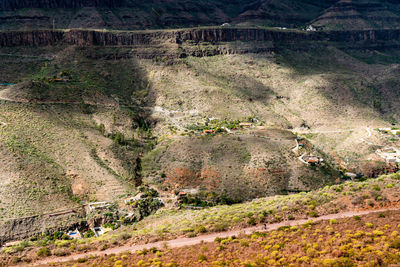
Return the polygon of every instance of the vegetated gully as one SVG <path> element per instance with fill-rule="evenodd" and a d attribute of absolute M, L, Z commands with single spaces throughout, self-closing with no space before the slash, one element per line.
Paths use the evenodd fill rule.
<path fill-rule="evenodd" d="M 243 234 L 250 234 L 259 231 L 271 231 L 283 226 L 289 226 L 300 225 L 312 221 L 314 222 L 326 220 L 346 218 L 357 216 L 367 215 L 372 213 L 376 213 L 390 211 L 399 211 L 399 208 L 390 208 L 386 209 L 373 210 L 361 211 L 352 211 L 327 215 L 316 218 L 305 219 L 290 221 L 286 221 L 273 224 L 268 224 L 266 228 L 263 226 L 257 226 L 234 230 L 198 236 L 193 238 L 180 238 L 167 241 L 162 241 L 138 245 L 127 245 L 109 249 L 102 251 L 97 251 L 71 255 L 64 257 L 50 257 L 32 264 L 34 266 L 43 266 L 52 263 L 73 261 L 82 258 L 93 256 L 101 256 L 126 252 L 133 252 L 144 249 L 169 247 L 170 248 L 177 248 L 185 246 L 195 245 L 204 242 L 212 242 L 219 237 L 226 237 Z"/>

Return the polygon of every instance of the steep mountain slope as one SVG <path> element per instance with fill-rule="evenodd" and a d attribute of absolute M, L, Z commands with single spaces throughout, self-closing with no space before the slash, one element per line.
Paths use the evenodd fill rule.
<path fill-rule="evenodd" d="M 252 78 L 243 81 L 243 88 L 223 84 L 224 77 L 216 77 L 211 73 L 199 76 L 201 65 L 196 63 L 196 58 L 176 61 L 174 65 L 162 60 L 135 59 L 128 54 L 129 48 L 87 47 L 62 47 L 42 48 L 2 48 L 1 77 L 6 81 L 18 84 L 13 86 L 3 86 L 0 95 L 3 100 L 1 115 L 3 137 L 1 142 L 5 144 L 12 138 L 10 150 L 21 149 L 23 160 L 30 160 L 33 150 L 46 168 L 57 168 L 65 184 L 65 199 L 91 201 L 113 201 L 126 194 L 133 192 L 129 185 L 135 182 L 135 159 L 141 151 L 151 151 L 154 141 L 148 131 L 150 126 L 159 139 L 160 147 L 164 146 L 163 135 L 176 136 L 176 141 L 167 146 L 169 152 L 160 159 L 151 154 L 144 159 L 143 168 L 151 183 L 156 176 L 165 173 L 170 190 L 188 187 L 205 187 L 206 192 L 214 192 L 237 201 L 289 190 L 308 190 L 316 186 L 337 181 L 337 175 L 331 170 L 313 170 L 302 164 L 291 151 L 295 144 L 295 134 L 283 131 L 259 131 L 256 138 L 246 131 L 236 137 L 223 136 L 203 139 L 186 137 L 180 140 L 179 135 L 170 131 L 171 122 L 181 130 L 203 121 L 204 116 L 222 118 L 226 115 L 230 120 L 253 116 L 268 121 L 269 128 L 287 124 L 272 111 L 252 112 L 253 108 L 262 110 L 269 101 L 269 90 L 259 90 L 265 86 Z M 23 216 L 54 210 L 50 205 L 25 212 L 23 204 L 14 211 Z M 210 155 L 198 168 L 195 159 L 199 149 Z M 224 103 L 233 97 L 239 102 L 243 99 L 247 104 L 239 104 L 234 108 Z M 29 180 L 42 179 L 43 173 L 32 168 Z M 190 171 L 195 176 L 201 173 L 205 183 L 194 183 L 190 179 Z M 176 167 L 183 169 L 182 181 L 175 186 Z M 51 193 L 43 191 L 40 197 L 33 196 L 31 201 L 41 201 Z M 13 169 L 9 165 L 3 165 L 0 170 L 5 175 Z M 172 166 L 173 158 L 180 154 L 194 156 L 186 159 L 180 157 Z M 116 138 L 117 134 L 122 134 L 124 140 L 117 144 L 110 139 Z M 192 90 L 194 99 L 184 99 L 188 88 Z M 4 208 L 4 218 L 12 218 L 14 213 Z M 169 116 L 166 112 L 171 113 L 182 112 L 181 122 L 176 121 L 180 115 Z M 12 191 L 12 186 L 4 185 L 5 196 Z M 206 90 L 219 95 L 219 99 L 207 94 Z M 33 164 L 23 161 L 24 168 L 31 168 Z M 223 63 L 226 57 L 216 58 L 217 64 Z M 288 166 L 289 172 L 282 171 L 281 163 Z M 237 148 L 227 149 L 232 143 L 237 143 Z M 14 155 L 3 156 L 12 162 Z M 214 179 L 216 186 L 207 187 Z M 172 89 L 179 84 L 183 86 L 178 90 Z M 40 183 L 31 188 L 40 190 Z M 15 199 L 24 199 L 19 195 L 14 195 Z M 185 175 L 185 167 L 189 171 L 189 175 Z M 9 202 L 1 202 L 6 208 Z M 205 79 L 210 79 L 209 84 L 205 84 Z M 161 160 L 161 164 L 150 163 Z M 187 81 L 182 84 L 183 75 Z M 241 183 L 242 175 L 247 177 Z M 257 176 L 258 182 L 251 181 Z M 231 75 L 232 70 L 223 75 Z M 320 182 L 310 182 L 313 178 Z M 214 146 L 222 147 L 215 151 Z M 253 150 L 252 144 L 259 148 Z M 24 179 L 20 175 L 16 179 Z"/>
<path fill-rule="evenodd" d="M 127 193 L 129 188 L 128 172 L 122 167 L 122 163 L 117 159 L 111 149 L 112 141 L 102 136 L 95 127 L 92 122 L 88 121 L 88 116 L 74 110 L 73 106 L 56 107 L 6 103 L 2 102 L 1 107 L 1 120 L 4 125 L 0 128 L 2 152 L 2 160 L 8 162 L 0 167 L 2 175 L 8 179 L 2 180 L 1 209 L 2 220 L 50 212 L 61 209 L 67 209 L 76 206 L 80 200 L 93 201 L 111 201 Z M 114 171 L 109 171 L 108 165 L 112 166 Z"/>
<path fill-rule="evenodd" d="M 238 202 L 293 191 L 307 191 L 343 181 L 349 171 L 370 178 L 399 168 L 375 153 L 382 148 L 396 150 L 400 143 L 395 131 L 400 117 L 399 91 L 400 29 L 396 29 L 399 12 L 398 3 L 386 1 L 348 1 L 274 0 L 230 1 L 224 0 L 178 1 L 86 1 L 72 0 L 14 1 L 2 0 L 0 6 L 0 103 L 0 225 L 17 226 L 20 236 L 28 236 L 18 219 L 43 218 L 96 201 L 107 201 L 118 207 L 131 207 L 124 198 L 133 196 L 142 183 L 158 190 L 180 205 L 176 194 L 188 192 L 203 205 Z M 218 25 L 214 27 L 132 31 L 136 29 L 171 28 L 198 25 Z M 309 23 L 335 31 L 304 30 Z M 217 26 L 226 22 L 239 26 L 228 26 Z M 384 131 L 375 130 L 383 127 L 394 127 Z M 96 28 L 100 30 L 74 29 L 69 28 Z M 74 217 L 70 222 L 74 225 L 78 219 Z"/>
<path fill-rule="evenodd" d="M 258 1 L 248 5 L 248 7 L 239 14 L 237 18 L 234 18 L 233 22 L 239 22 L 239 25 L 253 24 L 257 25 L 270 26 L 289 27 L 293 28 L 303 26 L 310 21 L 319 16 L 321 11 L 338 1 L 334 0 L 315 1 L 303 0 L 299 1 L 295 0 L 288 0 L 284 1 L 274 0 L 268 0 L 266 1 Z"/>
<path fill-rule="evenodd" d="M 0 128 L 2 160 L 7 163 L 0 166 L 2 177 L 8 177 L 2 181 L 1 208 L 1 216 L 3 220 L 71 208 L 78 205 L 82 201 L 114 201 L 131 192 L 136 182 L 135 161 L 141 148 L 132 147 L 130 141 L 135 136 L 140 138 L 140 133 L 133 132 L 132 125 L 141 120 L 139 115 L 135 115 L 140 101 L 134 102 L 131 98 L 135 90 L 144 97 L 142 90 L 147 86 L 141 79 L 142 75 L 132 59 L 120 66 L 109 65 L 102 61 L 93 61 L 81 57 L 86 54 L 78 49 L 63 48 L 43 49 L 20 49 L 17 56 L 9 56 L 10 49 L 2 50 L 2 79 L 15 82 L 21 81 L 20 85 L 14 87 L 1 86 L 1 124 Z M 114 98 L 121 99 L 121 103 L 132 104 L 119 110 Z M 125 138 L 119 139 L 107 135 L 117 133 Z M 64 82 L 57 82 L 54 77 L 59 77 Z M 91 103 L 96 102 L 97 106 L 92 106 L 83 101 Z M 135 78 L 135 72 L 141 78 Z"/>
<path fill-rule="evenodd" d="M 141 1 L 135 0 L 115 1 L 111 0 L 97 1 L 82 0 L 66 1 L 30 1 L 26 0 L 14 1 L 2 0 L 0 4 L 0 30 L 21 29 L 82 28 L 111 29 L 140 29 L 190 27 L 205 25 L 220 25 L 228 22 L 232 24 L 245 26 L 254 25 L 260 26 L 295 27 L 304 27 L 311 23 L 315 26 L 330 30 L 384 28 L 395 28 L 399 27 L 400 8 L 397 2 L 385 0 L 327 0 L 321 1 L 299 0 L 250 0 L 246 1 L 208 0 L 195 1 L 191 0 L 179 1 Z"/>
<path fill-rule="evenodd" d="M 314 20 L 313 25 L 317 27 L 321 27 L 328 30 L 348 30 L 386 28 L 400 28 L 400 12 L 399 5 L 394 2 L 386 1 L 342 0 L 325 10 L 321 16 Z"/>
<path fill-rule="evenodd" d="M 333 4 L 336 0 L 313 1 L 305 0 L 298 1 L 288 0 L 283 1 L 269 0 L 230 1 L 224 0 L 207 0 L 195 1 L 191 0 L 179 1 L 162 1 L 154 0 L 145 2 L 136 0 L 114 1 L 77 1 L 13 1 L 3 0 L 0 4 L 0 28 L 4 30 L 36 28 L 53 28 L 53 22 L 56 28 L 77 28 L 140 29 L 174 27 L 190 27 L 202 25 L 218 25 L 228 22 L 244 24 L 252 24 L 272 26 L 300 26 L 317 17 L 321 11 Z"/>
<path fill-rule="evenodd" d="M 382 127 L 399 118 L 396 56 L 386 63 L 384 54 L 396 55 L 396 50 L 382 50 L 376 55 L 321 42 L 314 42 L 311 50 L 294 51 L 299 47 L 306 47 L 311 43 L 304 41 L 296 44 L 279 42 L 267 43 L 274 52 L 250 53 L 260 43 L 235 41 L 210 44 L 202 41 L 194 46 L 187 40 L 180 44 L 170 42 L 162 37 L 165 47 L 153 38 L 151 43 L 159 45 L 69 47 L 65 46 L 2 48 L 1 76 L 4 82 L 17 83 L 13 86 L 3 86 L 0 95 L 4 100 L 20 102 L 27 109 L 23 114 L 37 113 L 42 104 L 55 110 L 49 118 L 43 110 L 36 115 L 37 124 L 51 132 L 48 140 L 33 131 L 22 116 L 16 116 L 13 124 L 8 118 L 14 117 L 5 110 L 3 115 L 7 136 L 19 135 L 28 136 L 37 149 L 58 164 L 65 173 L 76 175 L 79 179 L 67 179 L 73 194 L 86 200 L 115 200 L 129 188 L 123 182 L 134 183 L 136 176 L 136 157 L 143 151 L 142 172 L 145 180 L 169 191 L 192 188 L 214 193 L 237 201 L 286 191 L 309 190 L 322 185 L 338 181 L 335 173 L 329 166 L 354 167 L 360 166 L 360 161 L 369 160 L 377 147 L 385 145 L 386 139 L 377 133 L 372 136 L 369 144 L 359 139 L 367 137 L 366 127 Z M 302 153 L 319 155 L 330 165 L 326 168 L 311 168 L 298 159 L 301 154 L 293 152 L 296 137 L 289 130 L 309 132 L 310 146 Z M 214 123 L 223 126 L 236 120 L 249 123 L 256 128 L 212 136 L 199 136 L 206 127 Z M 209 51 L 217 51 L 213 56 L 179 58 L 184 49 L 203 56 Z M 218 50 L 225 47 L 241 53 L 229 55 L 218 55 Z M 64 135 L 67 125 L 76 131 L 77 135 Z M 123 139 L 117 147 L 111 139 L 123 134 Z M 170 31 L 151 33 L 155 36 L 173 36 Z M 55 141 L 63 135 L 65 143 Z M 106 191 L 114 183 L 115 190 Z M 18 121 L 19 128 L 10 128 Z M 161 46 L 166 54 L 159 54 Z M 10 172 L 10 168 L 4 168 L 4 173 Z"/>

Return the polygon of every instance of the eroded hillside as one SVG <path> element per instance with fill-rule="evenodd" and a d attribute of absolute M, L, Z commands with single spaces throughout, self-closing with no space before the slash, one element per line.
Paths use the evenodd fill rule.
<path fill-rule="evenodd" d="M 82 195 L 89 200 L 111 200 L 129 191 L 129 187 L 139 175 L 135 158 L 144 153 L 142 172 L 146 180 L 171 190 L 190 188 L 202 189 L 240 200 L 291 190 L 309 190 L 324 184 L 340 181 L 331 167 L 357 168 L 363 160 L 370 160 L 376 148 L 385 144 L 385 136 L 375 131 L 370 137 L 365 128 L 383 127 L 398 119 L 395 83 L 398 70 L 395 57 L 387 63 L 385 55 L 396 52 L 392 49 L 382 50 L 377 55 L 358 50 L 364 46 L 362 42 L 351 43 L 350 48 L 323 42 L 314 42 L 310 50 L 308 38 L 296 45 L 290 41 L 282 44 L 278 36 L 303 33 L 271 33 L 268 50 L 258 51 L 258 35 L 248 34 L 248 41 L 229 40 L 235 35 L 204 35 L 212 30 L 189 33 L 156 32 L 145 35 L 143 44 L 115 47 L 103 46 L 67 46 L 61 42 L 59 46 L 2 48 L 2 80 L 17 85 L 5 85 L 0 93 L 3 100 L 3 133 L 8 138 L 20 138 L 48 157 L 47 165 L 59 168 L 70 197 Z M 306 137 L 313 141 L 303 153 L 320 155 L 330 167 L 311 169 L 297 158 L 303 154 L 292 150 L 296 145 L 295 131 L 309 133 Z M 233 122 L 238 123 L 238 131 L 211 132 L 212 136 L 199 136 L 214 124 L 220 127 Z M 224 42 L 205 42 L 218 36 L 222 36 Z M 23 109 L 15 115 L 12 111 L 20 105 Z M 173 42 L 176 34 L 181 36 L 180 43 Z M 117 135 L 123 135 L 123 140 L 115 141 Z M 115 190 L 103 193 L 111 185 Z M 365 137 L 371 138 L 368 142 L 361 141 Z M 191 39 L 199 41 L 198 45 L 193 44 Z M 164 50 L 157 49 L 165 43 Z M 222 49 L 229 48 L 222 56 Z"/>
<path fill-rule="evenodd" d="M 69 227 L 90 219 L 92 224 L 102 220 L 87 216 L 81 210 L 92 202 L 113 203 L 114 210 L 123 211 L 123 215 L 110 215 L 119 218 L 133 214 L 128 200 L 137 194 L 138 186 L 143 184 L 159 191 L 169 207 L 189 205 L 211 206 L 223 203 L 234 203 L 278 194 L 312 190 L 329 184 L 340 183 L 351 175 L 371 177 L 397 170 L 397 166 L 389 162 L 399 144 L 395 126 L 399 118 L 398 95 L 398 47 L 400 31 L 395 29 L 336 31 L 317 31 L 223 27 L 175 30 L 131 31 L 85 30 L 65 30 L 9 31 L 0 33 L 0 127 L 2 164 L 0 170 L 2 179 L 0 214 L 8 240 L 56 229 L 65 230 L 47 217 L 71 215 Z M 125 220 L 130 223 L 145 216 L 140 213 L 137 218 Z"/>
<path fill-rule="evenodd" d="M 129 30 L 163 28 L 192 27 L 208 25 L 220 25 L 224 23 L 229 23 L 239 26 L 265 26 L 299 28 L 303 28 L 311 24 L 317 27 L 340 30 L 349 29 L 359 29 L 398 28 L 399 18 L 400 11 L 396 2 L 387 0 L 326 0 L 322 1 L 294 0 L 251 0 L 247 1 L 207 0 L 195 1 L 191 0 L 179 1 L 144 1 L 133 0 L 115 1 L 111 0 L 97 1 L 84 0 L 46 1 L 35 1 L 23 0 L 13 1 L 5 0 L 0 3 L 0 26 L 2 30 L 23 29 L 81 28 Z"/>
<path fill-rule="evenodd" d="M 378 176 L 399 171 L 400 153 L 399 103 L 400 45 L 400 7 L 394 0 L 248 0 L 152 1 L 78 0 L 0 0 L 0 248 L 0 265 L 31 263 L 41 257 L 67 255 L 101 248 L 104 254 L 119 249 L 109 247 L 170 239 L 182 236 L 193 237 L 207 232 L 236 231 L 248 226 L 282 223 L 324 215 L 340 217 L 340 212 L 359 212 L 371 219 L 370 208 L 391 209 L 398 204 L 398 174 Z M 248 257 L 238 254 L 258 250 L 251 238 L 244 237 L 241 250 L 231 238 L 218 245 L 218 249 L 227 244 L 244 265 Z M 324 255 L 317 246 L 301 255 L 285 260 L 289 263 L 308 263 L 316 255 Z M 278 251 L 268 249 L 276 257 L 257 259 L 260 264 L 285 262 Z M 399 248 L 385 245 L 378 243 L 386 249 L 380 262 L 393 263 L 386 257 Z M 286 228 L 278 233 L 298 240 L 297 229 Z M 196 260 L 201 266 L 216 255 L 209 253 Z M 144 263 L 147 250 L 139 257 L 132 257 L 129 262 Z M 368 236 L 382 236 L 380 228 Z M 9 242 L 26 238 L 30 240 L 14 244 Z M 284 249 L 292 254 L 295 245 Z M 314 263 L 325 264 L 320 256 Z M 341 255 L 332 250 L 324 254 Z M 360 258 L 365 256 L 363 250 L 358 251 Z M 118 266 L 129 257 L 120 258 Z M 309 224 L 301 234 L 308 233 Z"/>

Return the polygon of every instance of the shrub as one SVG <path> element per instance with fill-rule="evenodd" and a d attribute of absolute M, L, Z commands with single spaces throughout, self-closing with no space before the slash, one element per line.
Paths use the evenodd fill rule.
<path fill-rule="evenodd" d="M 97 126 L 99 131 L 104 135 L 105 131 L 105 125 L 102 123 L 101 123 Z"/>
<path fill-rule="evenodd" d="M 375 226 L 371 223 L 367 222 L 365 225 L 370 228 L 373 228 Z"/>
<path fill-rule="evenodd" d="M 191 233 L 187 233 L 186 236 L 186 237 L 191 238 L 193 238 L 197 236 L 198 235 L 194 232 L 189 232 Z"/>
<path fill-rule="evenodd" d="M 157 253 L 155 252 L 159 251 L 158 248 L 154 247 L 153 247 L 148 250 L 152 253 Z"/>
<path fill-rule="evenodd" d="M 51 255 L 51 252 L 48 248 L 44 247 L 42 249 L 41 247 L 37 253 L 37 256 L 42 257 L 46 257 Z"/>
<path fill-rule="evenodd" d="M 226 247 L 222 245 L 220 245 L 219 247 L 218 245 L 218 250 L 221 251 L 226 249 Z"/>
<path fill-rule="evenodd" d="M 78 258 L 77 261 L 79 263 L 83 263 L 87 261 L 87 258 Z"/>
<path fill-rule="evenodd" d="M 224 239 L 220 237 L 216 237 L 214 240 L 214 242 L 218 243 L 222 243 L 220 242 Z"/>
<path fill-rule="evenodd" d="M 386 217 L 385 214 L 381 213 L 379 213 L 378 216 L 378 218 L 385 218 Z"/>
<path fill-rule="evenodd" d="M 375 184 L 374 186 L 373 184 L 373 189 L 376 191 L 381 191 L 381 187 L 380 189 L 379 185 Z"/>
<path fill-rule="evenodd" d="M 226 230 L 227 228 L 228 227 L 224 224 L 216 224 L 214 227 L 215 231 L 217 232 L 221 232 Z"/>
<path fill-rule="evenodd" d="M 125 233 L 124 233 L 120 235 L 119 238 L 121 240 L 127 240 L 131 238 L 131 234 Z"/>
<path fill-rule="evenodd" d="M 336 219 L 332 219 L 328 222 L 331 224 L 337 224 L 338 223 Z"/>
<path fill-rule="evenodd" d="M 55 243 L 56 246 L 59 247 L 64 247 L 68 246 L 71 242 L 72 241 L 66 240 L 56 240 Z"/>
<path fill-rule="evenodd" d="M 188 233 L 193 232 L 196 230 L 192 228 L 185 228 L 181 230 L 183 233 Z"/>
<path fill-rule="evenodd" d="M 139 250 L 135 252 L 137 255 L 142 256 L 140 255 L 145 255 L 149 252 L 148 251 L 145 247 L 143 250 Z"/>
<path fill-rule="evenodd" d="M 334 191 L 338 192 L 342 192 L 343 188 L 344 187 L 336 186 L 334 187 L 332 187 Z"/>
<path fill-rule="evenodd" d="M 95 235 L 93 231 L 91 230 L 88 231 L 84 233 L 84 238 L 89 238 L 94 236 Z"/>
<path fill-rule="evenodd" d="M 282 221 L 282 217 L 278 215 L 275 215 L 275 220 L 273 221 L 277 222 L 281 222 Z"/>
<path fill-rule="evenodd" d="M 372 233 L 377 236 L 381 236 L 385 233 L 383 232 L 378 230 L 374 230 Z"/>
<path fill-rule="evenodd" d="M 246 217 L 250 218 L 255 214 L 252 212 L 250 212 L 246 214 Z"/>
<path fill-rule="evenodd" d="M 400 173 L 396 173 L 394 174 L 393 174 L 390 176 L 391 178 L 396 180 L 400 180 Z"/>
<path fill-rule="evenodd" d="M 281 226 L 276 230 L 281 231 L 289 231 L 291 227 L 288 225 L 286 226 Z"/>
<path fill-rule="evenodd" d="M 207 257 L 203 254 L 200 254 L 198 257 L 198 261 L 201 263 L 205 261 L 207 261 Z"/>
<path fill-rule="evenodd" d="M 244 247 L 248 247 L 249 246 L 249 242 L 246 240 L 241 240 L 240 243 L 240 245 Z"/>
<path fill-rule="evenodd" d="M 67 250 L 63 248 L 59 248 L 55 250 L 54 250 L 53 254 L 57 256 L 65 256 L 69 254 L 68 250 Z"/>
<path fill-rule="evenodd" d="M 352 205 L 353 204 L 354 205 L 358 205 L 363 204 L 364 200 L 364 197 L 362 196 L 358 196 L 354 198 L 351 200 Z"/>
<path fill-rule="evenodd" d="M 311 221 L 308 221 L 305 223 L 303 225 L 304 228 L 307 228 L 315 224 L 315 222 L 314 222 L 310 220 Z"/>
<path fill-rule="evenodd" d="M 205 226 L 201 225 L 202 226 L 198 226 L 195 228 L 195 232 L 200 233 L 206 233 L 207 232 L 207 228 Z"/>
<path fill-rule="evenodd" d="M 390 242 L 390 248 L 399 249 L 400 249 L 400 238 L 397 238 L 393 240 Z"/>
<path fill-rule="evenodd" d="M 359 216 L 354 216 L 353 218 L 358 221 L 362 220 L 361 219 L 361 217 Z"/>
<path fill-rule="evenodd" d="M 126 141 L 125 142 L 125 137 L 122 133 L 118 132 L 114 134 L 113 137 L 114 142 L 119 145 L 124 145 Z"/>
<path fill-rule="evenodd" d="M 81 102 L 80 105 L 81 112 L 85 114 L 92 114 L 93 111 L 91 105 L 89 104 L 87 104 L 83 102 Z"/>
<path fill-rule="evenodd" d="M 248 223 L 250 225 L 256 225 L 256 219 L 254 217 L 250 217 L 252 218 L 249 218 Z"/>

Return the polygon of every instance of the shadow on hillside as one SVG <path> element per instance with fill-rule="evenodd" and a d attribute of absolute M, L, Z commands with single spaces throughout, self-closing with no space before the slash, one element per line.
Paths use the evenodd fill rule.
<path fill-rule="evenodd" d="M 292 71 L 291 78 L 294 80 L 303 80 L 317 75 L 328 83 L 317 87 L 318 91 L 335 106 L 339 106 L 344 110 L 348 107 L 356 107 L 370 110 L 375 113 L 383 119 L 387 119 L 389 112 L 392 112 L 393 99 L 399 99 L 395 90 L 387 90 L 384 79 L 381 75 L 382 69 L 359 60 L 355 58 L 343 51 L 332 48 L 318 48 L 308 51 L 295 51 L 287 49 L 281 49 L 277 54 L 277 58 L 280 64 Z"/>
<path fill-rule="evenodd" d="M 54 60 L 37 63 L 33 72 L 22 69 L 19 80 L 25 81 L 12 88 L 10 98 L 24 99 L 30 102 L 56 104 L 88 104 L 88 106 L 116 106 L 125 107 L 136 113 L 144 114 L 144 119 L 149 116 L 145 111 L 144 107 L 152 107 L 154 102 L 153 96 L 150 92 L 151 86 L 146 70 L 141 67 L 137 59 L 131 54 L 129 49 L 125 48 L 91 47 L 68 47 L 51 51 L 54 56 Z M 83 106 L 83 111 L 88 113 L 87 107 Z"/>
<path fill-rule="evenodd" d="M 220 71 L 213 69 L 214 66 L 211 66 L 207 64 L 193 64 L 188 67 L 193 69 L 207 79 L 206 82 L 215 86 L 222 89 L 229 88 L 233 94 L 244 101 L 253 102 L 258 102 L 263 104 L 267 104 L 271 99 L 275 95 L 272 89 L 264 84 L 253 77 L 249 76 L 242 72 L 226 71 L 230 68 L 220 70 Z"/>
<path fill-rule="evenodd" d="M 130 54 L 130 50 L 125 48 L 91 47 L 69 47 L 57 53 L 58 59 L 44 66 L 38 75 L 42 77 L 31 77 L 37 80 L 43 77 L 55 77 L 62 80 L 58 82 L 51 82 L 43 81 L 47 84 L 46 92 L 50 105 L 43 105 L 39 108 L 35 107 L 35 111 L 41 112 L 41 115 L 62 129 L 66 128 L 79 129 L 82 133 L 81 139 L 72 139 L 67 141 L 79 143 L 82 147 L 82 151 L 88 150 L 92 161 L 96 163 L 112 176 L 116 177 L 124 183 L 135 186 L 141 184 L 141 156 L 153 148 L 154 140 L 151 130 L 154 123 L 151 118 L 155 99 L 148 73 L 135 56 Z M 101 150 L 111 152 L 118 163 L 117 167 L 111 164 L 99 154 Z M 113 142 L 104 142 L 100 136 L 108 137 Z M 50 101 L 61 101 L 55 103 Z"/>

